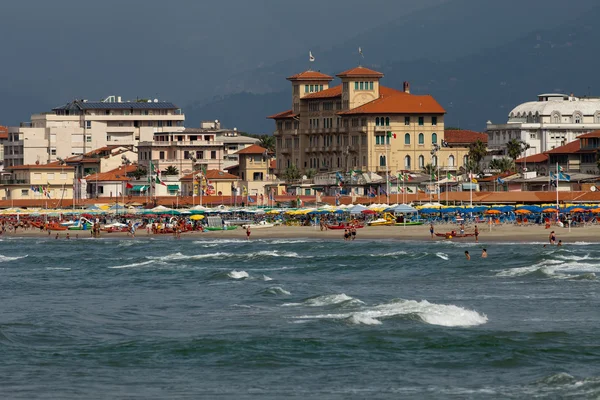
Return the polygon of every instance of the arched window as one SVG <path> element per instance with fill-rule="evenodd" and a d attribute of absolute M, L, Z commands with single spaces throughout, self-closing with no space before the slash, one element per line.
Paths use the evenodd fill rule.
<path fill-rule="evenodd" d="M 405 155 L 405 169 L 410 170 L 411 168 L 411 158 L 408 154 L 406 157 Z"/>
<path fill-rule="evenodd" d="M 418 158 L 418 164 L 419 168 L 424 168 L 424 156 L 422 155 L 421 154 Z"/>
<path fill-rule="evenodd" d="M 424 135 L 423 133 L 419 133 L 418 140 L 418 144 L 423 145 L 424 143 Z"/>
<path fill-rule="evenodd" d="M 578 112 L 575 112 L 573 115 L 573 123 L 577 124 L 581 124 L 583 121 L 582 114 Z"/>
<path fill-rule="evenodd" d="M 390 119 L 391 118 L 387 117 L 385 119 L 385 126 L 390 126 Z"/>
<path fill-rule="evenodd" d="M 434 133 L 432 135 L 432 144 L 436 144 L 437 142 L 437 135 L 438 134 Z"/>
<path fill-rule="evenodd" d="M 380 121 L 379 117 L 376 117 L 376 126 L 380 126 Z"/>
<path fill-rule="evenodd" d="M 556 111 L 552 113 L 552 123 L 557 124 L 559 124 L 561 121 L 561 116 L 559 112 Z"/>
<path fill-rule="evenodd" d="M 463 158 L 463 166 L 466 166 L 468 162 L 468 157 L 466 154 Z"/>
<path fill-rule="evenodd" d="M 433 166 L 437 166 L 437 156 L 434 155 L 432 158 L 432 164 Z"/>
<path fill-rule="evenodd" d="M 405 143 L 406 145 L 410 145 L 410 133 L 406 133 L 405 136 Z"/>
<path fill-rule="evenodd" d="M 386 166 L 386 156 L 384 155 L 380 155 L 380 166 Z"/>
<path fill-rule="evenodd" d="M 455 159 L 453 155 L 450 155 L 448 158 L 448 166 L 450 167 L 454 167 L 455 165 Z"/>

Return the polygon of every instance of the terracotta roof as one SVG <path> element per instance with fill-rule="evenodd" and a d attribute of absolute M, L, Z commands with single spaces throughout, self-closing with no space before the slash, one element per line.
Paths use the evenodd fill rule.
<path fill-rule="evenodd" d="M 488 135 L 483 133 L 478 132 L 469 130 L 453 130 L 449 129 L 444 131 L 444 140 L 450 144 L 467 143 L 474 143 L 478 140 L 484 143 L 488 143 Z"/>
<path fill-rule="evenodd" d="M 293 113 L 293 111 L 291 110 L 286 110 L 288 111 L 281 112 L 267 117 L 267 119 L 288 119 L 298 115 L 298 114 Z"/>
<path fill-rule="evenodd" d="M 110 151 L 116 148 L 123 147 L 125 146 L 121 145 L 109 145 L 97 149 L 91 150 L 91 151 L 84 154 L 86 156 L 90 156 L 99 154 L 105 152 Z"/>
<path fill-rule="evenodd" d="M 276 164 L 276 160 L 271 160 L 269 164 L 269 168 L 271 169 L 275 169 L 277 168 Z"/>
<path fill-rule="evenodd" d="M 136 164 L 126 166 L 122 166 L 113 170 L 96 174 L 89 175 L 85 177 L 87 181 L 128 181 L 133 178 L 127 177 L 127 174 L 136 171 L 138 167 Z"/>
<path fill-rule="evenodd" d="M 268 150 L 258 145 L 254 144 L 250 146 L 238 151 L 233 154 L 264 154 Z"/>
<path fill-rule="evenodd" d="M 548 158 L 548 156 L 544 153 L 540 153 L 538 154 L 532 155 L 517 159 L 515 162 L 516 164 L 523 163 L 540 163 L 547 162 Z"/>
<path fill-rule="evenodd" d="M 207 170 L 205 175 L 206 179 L 211 180 L 239 180 L 238 176 L 219 170 Z M 184 176 L 179 180 L 183 181 L 192 181 L 194 174 L 198 174 L 198 172 L 192 173 Z"/>
<path fill-rule="evenodd" d="M 325 80 L 330 81 L 334 78 L 330 76 L 322 73 L 318 71 L 313 71 L 309 70 L 291 76 L 286 79 L 289 80 Z"/>
<path fill-rule="evenodd" d="M 0 126 L 0 140 L 7 140 L 8 138 L 8 128 L 4 126 Z"/>
<path fill-rule="evenodd" d="M 425 113 L 430 114 L 444 114 L 445 110 L 431 95 L 414 95 L 386 87 L 380 86 L 380 97 L 359 107 L 339 113 L 341 115 L 366 114 L 421 114 Z"/>
<path fill-rule="evenodd" d="M 42 164 L 32 164 L 28 165 L 8 166 L 4 168 L 7 170 L 45 170 L 43 169 L 49 170 L 70 169 L 74 168 L 71 166 L 58 164 L 58 162 L 52 162 L 54 163 Z"/>
<path fill-rule="evenodd" d="M 353 68 L 349 70 L 337 74 L 337 76 L 341 78 L 350 77 L 375 77 L 380 78 L 384 76 L 383 73 L 375 71 L 371 69 L 360 66 L 359 67 Z"/>
<path fill-rule="evenodd" d="M 578 136 L 578 138 L 600 138 L 600 130 L 596 130 L 596 131 L 591 132 Z"/>
<path fill-rule="evenodd" d="M 545 154 L 570 154 L 578 152 L 580 149 L 580 144 L 579 140 L 575 140 L 575 141 L 570 142 L 562 146 L 557 147 L 551 150 L 545 152 Z"/>
<path fill-rule="evenodd" d="M 342 93 L 342 85 L 336 85 L 338 86 L 331 87 L 322 91 L 321 91 L 304 96 L 302 99 L 314 99 L 329 98 L 340 97 Z"/>

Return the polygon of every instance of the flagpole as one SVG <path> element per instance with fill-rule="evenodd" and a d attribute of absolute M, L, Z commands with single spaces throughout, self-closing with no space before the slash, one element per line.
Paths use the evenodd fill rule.
<path fill-rule="evenodd" d="M 559 183 L 559 172 L 558 167 L 559 169 L 558 162 L 556 164 L 556 196 L 557 214 L 557 222 L 558 224 L 559 216 L 559 195 L 558 191 Z"/>
<path fill-rule="evenodd" d="M 386 136 L 387 136 L 386 141 L 386 204 L 389 205 L 389 198 L 390 200 L 389 191 L 389 161 L 390 163 L 389 156 L 389 150 L 391 139 L 391 134 L 389 131 Z"/>
<path fill-rule="evenodd" d="M 470 172 L 469 171 L 469 175 L 470 193 L 470 206 L 472 209 L 472 184 L 473 184 L 471 175 L 473 174 Z"/>

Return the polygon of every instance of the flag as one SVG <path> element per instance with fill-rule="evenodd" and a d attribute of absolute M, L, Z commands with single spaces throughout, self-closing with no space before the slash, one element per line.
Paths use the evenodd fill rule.
<path fill-rule="evenodd" d="M 453 176 L 449 173 L 447 173 L 447 179 L 452 181 L 456 181 L 456 176 Z"/>
<path fill-rule="evenodd" d="M 313 56 L 311 51 L 309 51 L 309 60 L 310 62 L 314 62 L 315 61 L 315 57 Z"/>
<path fill-rule="evenodd" d="M 207 171 L 206 166 L 203 166 L 201 167 L 202 173 L 205 177 L 207 173 Z"/>
<path fill-rule="evenodd" d="M 167 186 L 160 178 L 158 175 L 155 180 L 155 183 L 160 184 L 164 186 Z"/>
<path fill-rule="evenodd" d="M 570 175 L 569 175 L 565 173 L 560 172 L 559 175 L 559 179 L 562 180 L 566 181 L 570 181 L 571 178 Z"/>
<path fill-rule="evenodd" d="M 421 189 L 418 189 L 418 193 L 425 193 L 425 191 Z M 410 191 L 410 188 L 409 191 L 411 192 L 413 191 Z"/>
<path fill-rule="evenodd" d="M 390 138 L 394 138 L 394 139 L 396 138 L 396 134 L 389 131 L 387 133 L 387 137 Z"/>
<path fill-rule="evenodd" d="M 413 193 L 413 190 L 409 188 L 406 188 L 407 192 L 409 193 Z"/>
<path fill-rule="evenodd" d="M 563 170 L 564 169 L 560 166 L 558 166 L 557 170 L 558 172 L 562 172 Z"/>
<path fill-rule="evenodd" d="M 128 189 L 132 189 L 133 188 L 133 184 L 132 186 L 128 181 L 126 184 L 126 188 Z"/>
<path fill-rule="evenodd" d="M 372 187 L 371 186 L 368 193 L 368 197 L 375 197 L 376 193 L 375 189 Z"/>
<path fill-rule="evenodd" d="M 31 189 L 34 193 L 38 191 L 37 190 L 34 186 L 31 186 Z"/>
<path fill-rule="evenodd" d="M 303 207 L 302 206 L 302 201 L 299 197 L 298 195 L 296 201 L 297 208 Z"/>
<path fill-rule="evenodd" d="M 434 172 L 432 172 L 431 175 L 431 180 L 435 180 L 433 181 L 437 180 L 437 174 Z"/>
<path fill-rule="evenodd" d="M 384 195 L 387 196 L 387 192 L 386 191 L 383 187 L 379 187 L 379 193 Z"/>
<path fill-rule="evenodd" d="M 270 199 L 271 201 L 275 201 L 274 193 L 275 189 L 273 188 L 271 188 L 270 191 Z"/>
<path fill-rule="evenodd" d="M 398 173 L 398 181 L 399 181 L 403 182 L 404 180 L 404 174 L 400 173 L 399 175 Z"/>
<path fill-rule="evenodd" d="M 501 177 L 498 177 L 497 180 L 498 184 L 503 184 L 505 183 L 505 179 L 504 181 Z"/>
<path fill-rule="evenodd" d="M 358 52 L 362 59 L 363 57 L 364 59 L 364 53 L 363 55 L 362 49 L 360 46 L 358 49 Z"/>
<path fill-rule="evenodd" d="M 474 176 L 472 179 L 471 177 L 471 182 L 473 183 L 477 183 L 478 182 L 476 178 L 475 180 Z"/>
<path fill-rule="evenodd" d="M 404 175 L 405 181 L 411 181 L 412 179 L 411 175 L 407 173 L 405 174 Z"/>
<path fill-rule="evenodd" d="M 248 195 L 248 191 L 246 186 L 242 186 L 242 194 L 243 196 L 247 196 Z"/>

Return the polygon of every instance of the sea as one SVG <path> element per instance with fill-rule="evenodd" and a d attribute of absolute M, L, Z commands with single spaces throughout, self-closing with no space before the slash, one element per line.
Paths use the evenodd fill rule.
<path fill-rule="evenodd" d="M 537 243 L 485 243 L 440 241 L 360 240 L 360 230 L 356 241 L 306 239 L 224 240 L 212 238 L 87 238 L 3 238 L 0 244 L 0 399 L 546 399 L 600 399 L 600 243 L 570 242 L 561 248 Z M 482 248 L 487 248 L 488 258 L 481 258 Z"/>

